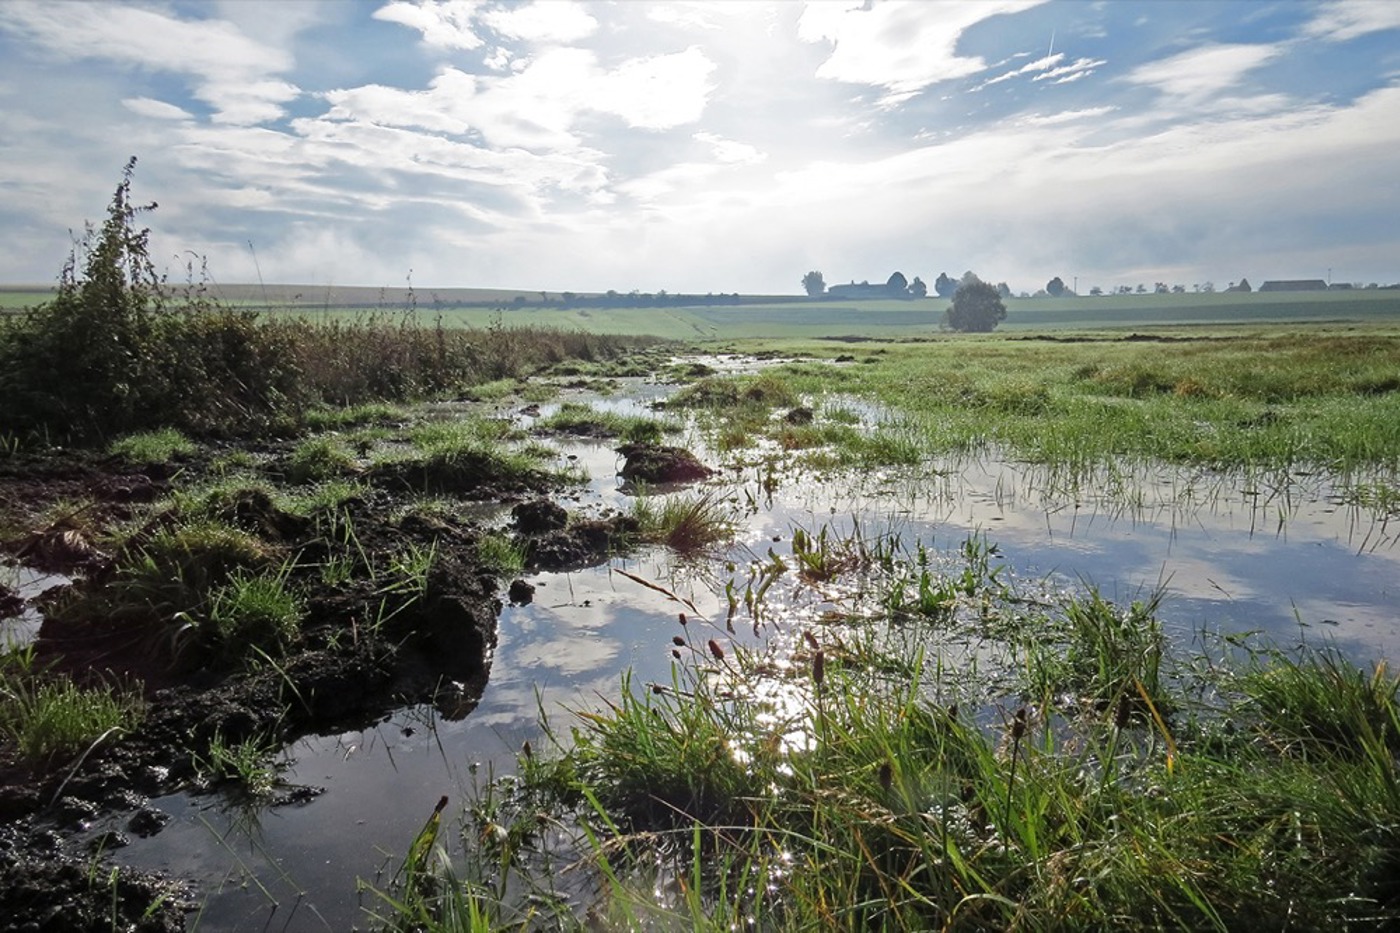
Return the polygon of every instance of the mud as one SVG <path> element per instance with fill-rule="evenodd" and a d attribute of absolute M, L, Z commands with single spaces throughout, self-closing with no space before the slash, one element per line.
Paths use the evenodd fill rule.
<path fill-rule="evenodd" d="M 521 519 L 518 533 L 529 538 L 533 567 L 579 566 L 604 560 L 627 535 L 625 521 L 576 521 L 540 495 L 548 490 L 543 477 L 505 482 L 477 464 L 460 463 L 434 473 L 387 469 L 373 479 L 377 488 L 340 506 L 362 554 L 383 556 L 414 547 L 437 554 L 418 591 L 400 597 L 386 614 L 383 585 L 357 575 L 334 586 L 321 581 L 314 568 L 330 555 L 332 535 L 319 523 L 282 511 L 261 489 L 240 490 L 218 505 L 219 516 L 292 556 L 297 590 L 306 593 L 300 636 L 274 664 L 235 664 L 194 644 L 173 651 L 171 639 L 133 636 L 130 625 L 94 612 L 57 612 L 45 619 L 34 646 L 38 664 L 79 681 L 143 685 L 147 710 L 142 724 L 131 733 L 108 736 L 74 759 L 28 767 L 5 740 L 0 745 L 0 930 L 183 930 L 194 893 L 173 880 L 113 866 L 101 856 L 131 837 L 159 833 L 168 819 L 149 799 L 183 789 L 203 790 L 194 762 L 216 736 L 230 745 L 251 738 L 277 743 L 369 725 L 407 704 L 432 703 L 444 718 L 459 719 L 474 709 L 491 671 L 501 582 L 476 559 L 479 528 L 420 513 L 393 520 L 405 490 L 426 488 L 481 500 L 531 497 L 536 517 Z M 168 490 L 174 470 L 199 471 L 199 463 L 140 468 L 77 452 L 0 462 L 0 559 L 75 577 L 69 592 L 45 596 L 54 606 L 79 604 L 111 583 L 124 558 L 95 543 L 119 522 L 148 523 L 128 538 L 126 548 L 164 521 L 150 504 Z M 279 787 L 271 805 L 302 806 L 320 794 L 318 787 Z M 8 590 L 0 594 L 0 615 L 23 612 L 25 600 Z"/>
<path fill-rule="evenodd" d="M 625 480 L 662 484 L 684 483 L 702 480 L 712 475 L 713 471 L 700 462 L 693 454 L 682 448 L 650 443 L 624 444 L 618 451 L 626 459 L 619 473 Z"/>

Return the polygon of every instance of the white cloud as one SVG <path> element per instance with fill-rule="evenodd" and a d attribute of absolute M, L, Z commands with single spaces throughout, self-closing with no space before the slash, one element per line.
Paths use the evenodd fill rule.
<path fill-rule="evenodd" d="M 952 2 L 930 3 L 882 2 L 866 5 L 840 0 L 820 0 L 807 4 L 798 26 L 798 37 L 807 42 L 831 42 L 832 53 L 816 72 L 817 77 L 882 87 L 888 91 L 882 101 L 887 107 L 907 99 L 931 84 L 977 73 L 988 67 L 980 57 L 961 57 L 955 49 L 962 32 L 985 19 L 1030 8 L 1043 0 L 987 0 L 983 2 Z"/>
<path fill-rule="evenodd" d="M 217 119 L 233 123 L 248 123 L 279 118 L 284 112 L 280 105 L 298 96 L 298 88 L 274 77 L 292 67 L 291 57 L 278 48 L 252 40 L 232 24 L 221 20 L 184 21 L 154 10 L 114 4 L 13 2 L 0 5 L 0 24 L 24 34 L 51 51 L 70 59 L 102 59 L 134 68 L 168 71 L 192 76 L 195 96 L 214 107 Z"/>
<path fill-rule="evenodd" d="M 577 41 L 593 34 L 597 28 L 597 20 L 573 0 L 535 0 L 527 6 L 491 9 L 482 16 L 483 21 L 499 34 L 533 43 L 565 44 Z"/>
<path fill-rule="evenodd" d="M 708 77 L 714 67 L 696 47 L 683 52 L 626 61 L 610 72 L 600 68 L 593 51 L 555 47 L 535 57 L 514 74 L 476 76 L 448 66 L 421 92 L 374 85 L 329 91 L 324 95 L 332 106 L 326 116 L 332 120 L 361 120 L 392 126 L 417 128 L 455 136 L 477 131 L 490 146 L 546 150 L 569 150 L 581 144 L 573 129 L 580 114 L 589 111 L 614 115 L 636 128 L 665 129 L 695 121 L 703 111 L 709 90 Z"/>
<path fill-rule="evenodd" d="M 1091 75 L 1098 68 L 1106 64 L 1106 60 L 1098 59 L 1080 58 L 1070 64 L 1062 67 L 1052 68 L 1032 78 L 1033 81 L 1039 81 L 1053 79 L 1055 84 L 1069 83 Z"/>
<path fill-rule="evenodd" d="M 1141 66 L 1127 76 L 1127 81 L 1154 87 L 1166 94 L 1191 100 L 1197 100 L 1214 95 L 1239 83 L 1246 73 L 1272 60 L 1282 52 L 1281 48 L 1274 45 L 1214 44 L 1204 46 Z"/>
<path fill-rule="evenodd" d="M 478 0 L 425 0 L 415 3 L 404 0 L 394 0 L 372 13 L 375 19 L 399 24 L 420 31 L 424 44 L 450 50 L 473 50 L 485 44 L 473 29 L 473 21 L 482 5 Z"/>
<path fill-rule="evenodd" d="M 693 138 L 710 146 L 715 157 L 720 162 L 730 164 L 756 164 L 765 160 L 768 155 L 751 145 L 724 138 L 713 133 L 702 132 L 694 134 Z"/>
<path fill-rule="evenodd" d="M 1017 69 L 1012 70 L 987 80 L 973 90 L 975 90 L 1005 82 L 1021 75 L 1036 71 L 1048 71 L 1065 58 L 1064 53 L 1057 53 L 1028 63 Z"/>
<path fill-rule="evenodd" d="M 1304 34 L 1333 41 L 1344 41 L 1375 32 L 1400 28 L 1400 4 L 1390 0 L 1341 0 L 1322 6 L 1311 21 L 1304 28 Z"/>
<path fill-rule="evenodd" d="M 1065 111 L 1048 115 L 1032 115 L 1022 118 L 1020 122 L 1025 125 L 1032 126 L 1049 126 L 1088 119 L 1094 119 L 1105 116 L 1118 109 L 1113 106 L 1101 106 L 1071 111 Z"/>
<path fill-rule="evenodd" d="M 635 128 L 664 129 L 694 122 L 702 115 L 711 88 L 708 80 L 715 66 L 696 45 L 682 52 L 635 59 L 623 63 L 616 71 L 598 78 L 591 88 L 584 88 L 579 103 L 597 110 L 614 114 Z"/>
<path fill-rule="evenodd" d="M 185 110 L 173 104 L 145 97 L 123 99 L 122 104 L 136 114 L 161 120 L 192 120 L 192 115 Z"/>

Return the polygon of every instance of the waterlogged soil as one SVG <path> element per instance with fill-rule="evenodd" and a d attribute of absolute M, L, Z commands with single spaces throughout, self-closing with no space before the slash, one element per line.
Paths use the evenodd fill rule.
<path fill-rule="evenodd" d="M 539 712 L 607 703 L 624 671 L 665 682 L 679 610 L 708 635 L 760 639 L 760 618 L 726 608 L 725 586 L 780 556 L 794 564 L 794 528 L 816 535 L 890 537 L 951 549 L 979 535 L 1005 549 L 996 559 L 1056 586 L 1100 586 L 1113 600 L 1135 599 L 1158 584 L 1169 592 L 1172 633 L 1187 640 L 1204 628 L 1339 638 L 1364 658 L 1395 651 L 1397 528 L 1382 516 L 1350 516 L 1327 486 L 1270 491 L 1201 476 L 1184 485 L 1176 470 L 1140 477 L 1133 509 L 1111 495 L 1113 475 L 1067 497 L 1036 467 L 991 457 L 856 472 L 765 466 L 763 450 L 721 456 L 691 430 L 662 444 L 627 451 L 616 439 L 556 438 L 550 443 L 594 477 L 586 488 L 553 486 L 544 473 L 527 480 L 386 470 L 343 507 L 360 548 L 372 555 L 435 547 L 440 559 L 415 605 L 376 630 L 364 624 L 381 595 L 368 581 L 309 587 L 304 637 L 277 665 L 245 669 L 159 664 L 149 645 L 131 645 L 97 623 L 46 618 L 35 647 L 63 670 L 110 670 L 145 683 L 149 713 L 141 729 L 39 773 L 0 761 L 0 929 L 181 929 L 197 904 L 201 929 L 343 929 L 370 924 L 376 902 L 358 882 L 387 889 L 399 857 L 442 793 L 459 809 L 470 786 L 511 769 L 524 739 L 540 747 Z M 76 577 L 75 590 L 103 585 L 118 558 L 91 529 L 140 519 L 169 489 L 213 468 L 213 454 L 150 469 L 68 452 L 43 458 L 0 461 L 0 513 L 26 517 L 0 536 L 12 560 Z M 734 506 L 735 541 L 706 566 L 688 568 L 660 549 L 630 549 L 638 529 L 624 513 L 633 471 L 641 486 L 659 495 L 681 479 Z M 292 761 L 272 797 L 243 806 L 228 787 L 202 787 L 192 761 L 217 730 L 226 739 L 268 731 Z M 474 558 L 483 530 L 478 521 L 404 511 L 413 486 L 480 502 L 530 558 L 520 579 L 500 578 Z M 858 598 L 834 583 L 799 588 L 789 574 L 770 589 L 762 636 L 835 626 Z M 225 504 L 228 517 L 281 549 L 321 561 L 326 535 L 252 491 Z M 614 395 L 575 394 L 602 412 L 643 415 L 675 388 L 638 379 Z M 820 397 L 772 414 L 792 424 L 822 423 L 835 403 Z M 58 604 L 65 597 L 7 583 L 10 607 Z M 505 403 L 516 425 L 527 430 L 558 406 Z M 754 361 L 715 357 L 685 378 L 751 367 Z M 289 442 L 251 450 L 269 463 L 286 462 Z M 873 425 L 882 415 L 855 399 L 838 403 Z M 459 417 L 462 406 L 444 406 L 438 416 Z M 54 505 L 83 501 L 79 515 Z"/>
<path fill-rule="evenodd" d="M 530 555 L 530 569 L 559 571 L 600 564 L 629 541 L 637 528 L 627 516 L 576 518 L 549 498 L 557 482 L 541 472 L 504 481 L 462 463 L 432 475 L 386 470 L 358 496 L 338 504 L 337 519 L 364 556 L 429 551 L 437 555 L 416 593 L 384 620 L 385 590 L 362 578 L 318 585 L 312 576 L 298 581 L 306 596 L 301 634 L 282 657 L 240 664 L 198 648 L 173 650 L 174 642 L 91 612 L 70 610 L 119 578 L 124 555 L 101 543 L 116 526 L 147 523 L 126 539 L 130 548 L 166 521 L 155 504 L 176 482 L 189 483 L 211 468 L 212 454 L 144 467 L 79 451 L 58 450 L 0 461 L 0 560 L 66 581 L 39 594 L 6 585 L 0 592 L 0 620 L 68 604 L 45 618 L 32 643 L 36 667 L 81 684 L 140 685 L 146 716 L 131 733 L 107 735 L 79 754 L 38 765 L 24 761 L 8 743 L 0 746 L 0 930 L 182 930 L 200 895 L 181 878 L 116 866 L 106 857 L 133 840 L 161 834 L 171 817 L 152 801 L 182 791 L 220 793 L 196 764 L 216 740 L 230 747 L 249 740 L 275 749 L 302 737 L 370 727 L 395 710 L 429 704 L 444 721 L 460 720 L 473 710 L 490 673 L 502 596 L 527 603 L 535 589 L 521 580 L 503 581 L 477 558 L 480 529 L 473 523 L 402 509 L 411 492 L 424 486 L 459 498 L 515 505 L 509 529 Z M 265 491 L 250 487 L 225 501 L 220 517 L 306 566 L 329 558 L 325 528 L 279 508 Z M 273 809 L 302 807 L 324 792 L 320 785 L 283 783 L 255 803 Z M 262 444 L 259 454 L 275 462 L 279 445 Z"/>

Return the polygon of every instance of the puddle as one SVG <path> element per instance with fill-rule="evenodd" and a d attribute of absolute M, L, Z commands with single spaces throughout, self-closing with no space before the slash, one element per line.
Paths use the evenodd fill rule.
<path fill-rule="evenodd" d="M 385 888 L 409 843 L 442 794 L 451 797 L 450 813 L 460 812 L 474 783 L 512 770 L 521 743 L 543 744 L 537 718 L 543 710 L 561 735 L 573 724 L 568 708 L 596 708 L 616 694 L 623 671 L 631 670 L 633 683 L 668 682 L 679 612 L 688 614 L 691 638 L 728 637 L 725 586 L 770 552 L 790 558 L 794 529 L 901 542 L 943 553 L 956 551 L 970 535 L 983 534 L 1025 585 L 1096 587 L 1110 601 L 1126 602 L 1165 588 L 1161 619 L 1172 638 L 1189 639 L 1198 631 L 1261 632 L 1281 643 L 1331 640 L 1364 661 L 1397 655 L 1400 612 L 1400 523 L 1338 504 L 1336 491 L 1320 476 L 1272 491 L 1233 477 L 1163 468 L 1097 477 L 1083 489 L 1133 488 L 1132 496 L 1070 496 L 1045 468 L 987 457 L 831 477 L 795 469 L 769 475 L 760 467 L 724 471 L 720 481 L 740 527 L 737 541 L 720 560 L 686 568 L 658 549 L 585 572 L 533 574 L 534 603 L 503 609 L 491 676 L 479 706 L 461 721 L 444 721 L 429 706 L 406 709 L 368 729 L 303 739 L 288 749 L 287 782 L 325 787 L 328 792 L 309 804 L 247 813 L 222 808 L 218 798 L 169 797 L 155 803 L 173 817 L 164 832 L 114 853 L 118 861 L 189 877 L 204 885 L 200 930 L 338 930 L 367 926 L 377 900 L 356 879 Z M 549 442 L 592 477 L 567 505 L 584 511 L 627 508 L 613 442 L 564 439 Z M 770 637 L 794 637 L 828 610 L 848 604 L 840 592 L 774 599 L 783 607 L 758 634 L 741 609 L 733 639 L 749 645 Z M 670 388 L 626 379 L 621 391 L 604 397 L 573 393 L 538 408 L 545 417 L 564 401 L 584 401 L 621 414 L 644 414 Z M 976 661 L 976 647 L 948 645 L 950 662 Z M 841 408 L 875 419 L 879 410 L 841 402 Z M 700 441 L 693 431 L 672 442 L 695 448 Z M 791 574 L 773 590 L 794 591 Z"/>
<path fill-rule="evenodd" d="M 19 615 L 0 619 L 0 646 L 16 645 L 21 646 L 32 643 L 37 637 L 43 616 L 31 601 L 52 588 L 72 582 L 68 576 L 46 573 L 27 567 L 0 564 L 0 591 L 8 591 L 25 602 Z"/>

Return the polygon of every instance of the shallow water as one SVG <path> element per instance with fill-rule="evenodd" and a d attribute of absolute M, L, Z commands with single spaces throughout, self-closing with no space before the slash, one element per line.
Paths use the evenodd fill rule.
<path fill-rule="evenodd" d="M 448 813 L 460 812 L 474 781 L 509 772 L 524 740 L 540 745 L 539 711 L 567 733 L 571 708 L 600 706 L 629 668 L 636 682 L 669 681 L 671 639 L 683 610 L 702 639 L 724 634 L 726 558 L 743 574 L 748 563 L 770 551 L 789 556 L 793 529 L 858 532 L 867 540 L 896 535 L 904 544 L 954 552 L 970 534 L 983 533 L 1020 580 L 1072 587 L 1095 586 L 1110 600 L 1127 601 L 1165 589 L 1161 618 L 1170 633 L 1184 641 L 1200 631 L 1262 632 L 1279 643 L 1334 641 L 1362 662 L 1395 655 L 1400 644 L 1399 522 L 1344 506 L 1324 477 L 1305 477 L 1276 490 L 1232 476 L 1159 469 L 1135 472 L 1129 496 L 1071 496 L 1043 468 L 986 457 L 834 477 L 794 469 L 777 474 L 775 490 L 758 468 L 729 469 L 713 483 L 734 503 L 741 532 L 725 557 L 698 567 L 679 567 L 659 549 L 581 573 L 533 575 L 535 602 L 503 609 L 491 676 L 479 706 L 460 721 L 446 721 L 430 708 L 405 709 L 369 729 L 303 739 L 289 748 L 288 782 L 326 787 L 326 794 L 308 804 L 247 813 L 227 810 L 218 798 L 175 795 L 154 802 L 173 817 L 164 832 L 115 853 L 118 861 L 192 878 L 203 886 L 199 930 L 339 930 L 368 927 L 377 896 L 357 886 L 357 878 L 384 890 L 409 843 L 443 793 L 452 798 Z M 620 460 L 607 443 L 558 441 L 560 456 L 584 465 L 593 479 L 568 506 L 585 510 L 622 507 L 629 501 L 615 475 Z M 645 414 L 667 388 L 634 382 L 616 396 L 581 398 L 621 414 Z M 819 602 L 804 604 L 802 618 L 773 617 L 758 639 L 810 619 Z M 1124 478 L 1104 474 L 1091 487 L 1111 489 Z M 675 595 L 671 599 L 631 578 L 647 580 Z M 741 624 L 736 639 L 754 641 L 754 634 Z M 695 449 L 701 440 L 692 433 L 681 441 Z"/>
<path fill-rule="evenodd" d="M 28 567 L 0 564 L 0 584 L 27 602 L 19 616 L 0 620 L 0 647 L 12 645 L 25 645 L 33 642 L 37 637 L 43 616 L 30 602 L 48 590 L 71 582 L 67 576 L 45 573 Z"/>

